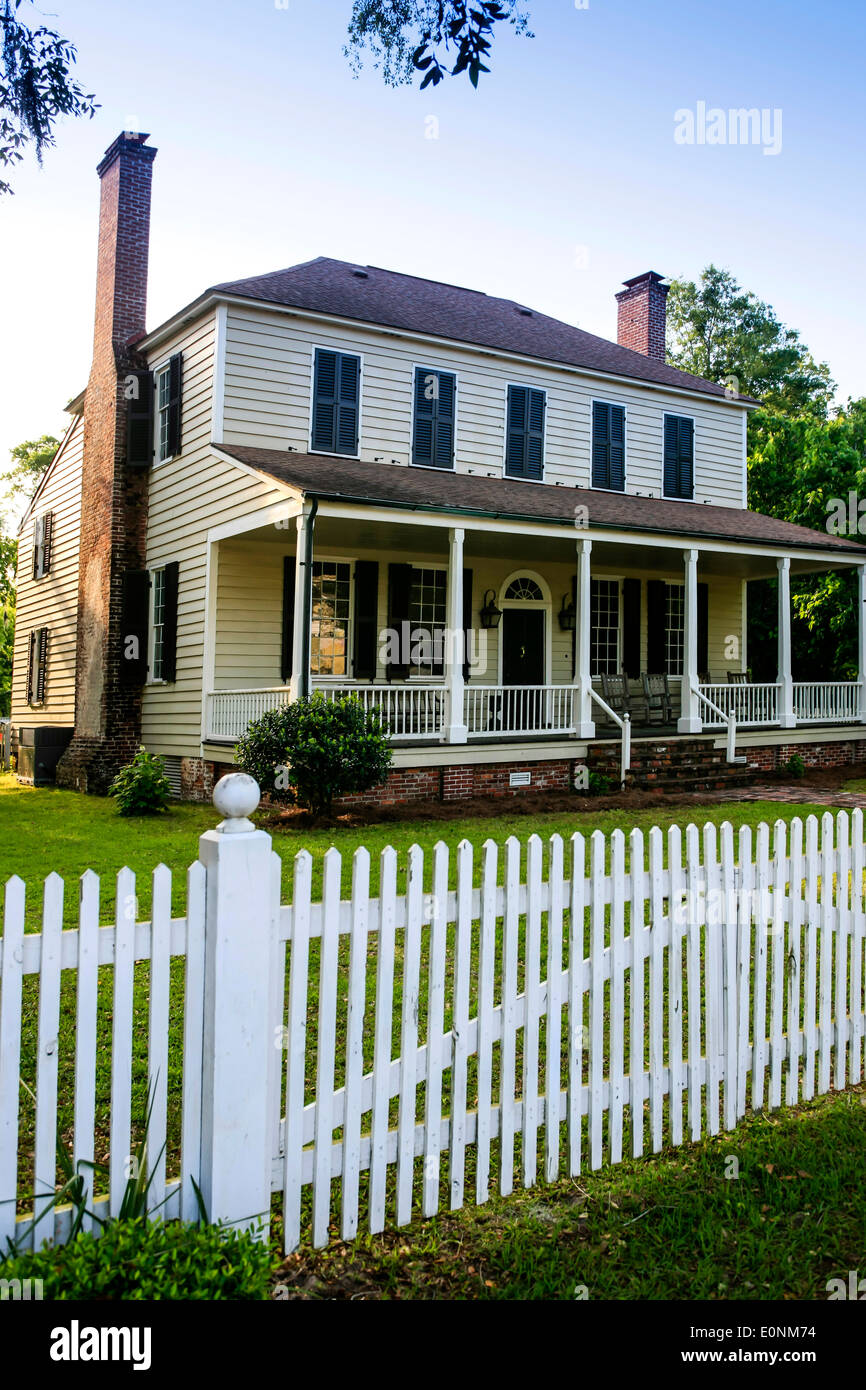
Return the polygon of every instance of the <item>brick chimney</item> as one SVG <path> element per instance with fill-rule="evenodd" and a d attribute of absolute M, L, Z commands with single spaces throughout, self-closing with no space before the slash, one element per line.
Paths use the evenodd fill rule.
<path fill-rule="evenodd" d="M 58 766 L 58 785 L 104 794 L 117 770 L 133 756 L 140 741 L 141 688 L 120 685 L 121 587 L 124 571 L 144 568 L 148 487 L 147 472 L 126 469 L 126 383 L 130 373 L 146 367 L 133 345 L 145 332 L 152 163 L 157 151 L 145 143 L 148 135 L 123 131 L 108 149 L 96 170 L 101 182 L 93 355 L 85 397 L 76 674 L 76 719 L 73 739 Z"/>
<path fill-rule="evenodd" d="M 665 362 L 666 302 L 669 286 L 663 282 L 665 278 L 654 272 L 648 272 L 624 282 L 625 288 L 616 295 L 618 310 L 617 343 L 656 360 Z"/>

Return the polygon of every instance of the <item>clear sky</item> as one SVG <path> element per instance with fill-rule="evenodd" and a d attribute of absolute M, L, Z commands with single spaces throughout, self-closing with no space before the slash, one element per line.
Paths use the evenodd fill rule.
<path fill-rule="evenodd" d="M 801 333 L 816 357 L 829 362 L 842 398 L 866 394 L 862 338 L 866 309 L 863 270 L 866 4 L 858 0 L 587 0 L 528 0 L 536 38 L 500 37 L 491 72 L 474 92 L 464 77 L 428 91 L 386 88 L 372 68 L 355 81 L 342 51 L 350 0 L 187 0 L 153 0 L 144 8 L 115 0 L 53 0 L 44 18 L 78 45 L 78 77 L 102 104 L 93 121 L 64 121 L 40 171 L 30 160 L 12 173 L 16 195 L 0 202 L 3 253 L 0 290 L 0 467 L 14 443 L 64 428 L 63 404 L 85 384 L 91 348 L 98 198 L 95 164 L 121 128 L 146 130 L 159 150 L 154 170 L 149 306 L 151 328 L 213 282 L 268 271 L 324 254 L 469 286 L 517 300 L 604 336 L 615 337 L 615 293 L 623 279 L 647 270 L 694 278 L 710 260 L 727 267 Z M 765 155 L 761 145 L 676 143 L 676 111 L 711 107 L 781 110 L 781 150 Z"/>

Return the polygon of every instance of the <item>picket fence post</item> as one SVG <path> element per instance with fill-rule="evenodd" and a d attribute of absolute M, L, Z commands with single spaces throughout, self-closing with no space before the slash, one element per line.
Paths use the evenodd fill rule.
<path fill-rule="evenodd" d="M 206 870 L 205 970 L 200 1184 L 208 1220 L 254 1231 L 266 1240 L 270 1215 L 270 1154 L 271 1128 L 268 1101 L 269 1049 L 280 1043 L 273 1038 L 270 1012 L 271 926 L 270 882 L 271 837 L 246 819 L 259 805 L 260 791 L 254 779 L 238 772 L 223 777 L 214 788 L 213 802 L 225 821 L 199 838 L 200 860 Z"/>

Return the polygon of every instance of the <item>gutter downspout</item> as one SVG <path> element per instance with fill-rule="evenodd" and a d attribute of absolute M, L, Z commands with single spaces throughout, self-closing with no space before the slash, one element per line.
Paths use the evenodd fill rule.
<path fill-rule="evenodd" d="M 309 696 L 311 684 L 310 675 L 311 611 L 312 589 L 312 547 L 314 527 L 319 504 L 319 497 L 313 496 L 309 512 L 304 519 L 304 594 L 303 621 L 303 639 L 302 648 L 306 656 L 299 675 L 298 688 L 299 697 Z"/>

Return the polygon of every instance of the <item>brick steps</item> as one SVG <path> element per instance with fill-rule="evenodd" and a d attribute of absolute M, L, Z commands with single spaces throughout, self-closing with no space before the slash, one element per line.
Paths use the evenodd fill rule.
<path fill-rule="evenodd" d="M 724 750 L 698 740 L 667 742 L 661 741 L 632 744 L 632 762 L 625 785 L 639 790 L 667 792 L 716 791 L 750 786 L 761 776 L 761 770 L 757 765 L 728 764 Z M 619 749 L 608 748 L 590 750 L 588 761 L 590 768 L 606 775 L 619 778 Z"/>

